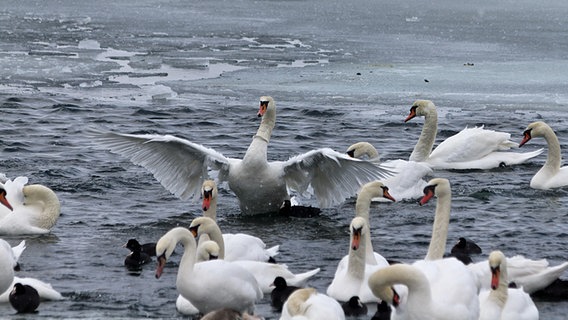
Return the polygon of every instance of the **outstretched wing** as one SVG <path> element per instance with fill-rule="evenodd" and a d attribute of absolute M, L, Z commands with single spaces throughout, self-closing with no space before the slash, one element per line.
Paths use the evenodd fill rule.
<path fill-rule="evenodd" d="M 169 191 L 181 199 L 186 200 L 193 196 L 196 200 L 200 195 L 200 189 L 204 179 L 208 178 L 207 169 L 221 170 L 220 178 L 229 170 L 229 163 L 232 159 L 227 158 L 215 150 L 203 146 L 171 135 L 138 135 L 96 131 L 92 129 L 89 132 L 99 144 L 113 152 L 126 157 L 134 164 L 142 166 L 151 172 L 158 181 Z"/>
<path fill-rule="evenodd" d="M 346 154 L 340 153 L 328 148 L 322 148 L 305 153 L 291 158 L 284 163 L 284 178 L 289 188 L 303 194 L 311 187 L 321 207 L 329 207 L 340 203 L 348 197 L 355 195 L 362 185 L 371 181 L 383 179 L 393 175 L 395 172 L 387 167 L 381 166 L 371 162 L 350 157 Z"/>

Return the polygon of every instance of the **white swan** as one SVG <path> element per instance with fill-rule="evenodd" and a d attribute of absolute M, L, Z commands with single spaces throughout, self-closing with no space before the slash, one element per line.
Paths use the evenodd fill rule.
<path fill-rule="evenodd" d="M 378 270 L 369 278 L 368 283 L 373 293 L 380 299 L 389 303 L 392 307 L 391 320 L 461 320 L 477 320 L 479 313 L 479 307 L 476 288 L 469 287 L 468 282 L 474 280 L 460 271 L 465 266 L 454 258 L 426 262 L 430 265 L 430 273 L 436 275 L 434 282 L 424 272 L 413 265 L 399 264 L 392 265 Z M 393 286 L 398 284 L 404 285 L 409 293 L 400 296 Z M 452 273 L 452 267 L 457 269 L 457 273 Z"/>
<path fill-rule="evenodd" d="M 270 97 L 264 96 L 260 98 L 260 109 L 257 115 L 262 116 L 261 125 L 242 159 L 228 158 L 216 151 L 183 139 L 168 135 L 132 135 L 90 130 L 105 147 L 116 153 L 128 157 L 133 163 L 145 167 L 168 190 L 182 199 L 199 196 L 199 189 L 207 174 L 208 169 L 220 171 L 218 177 L 220 181 L 226 181 L 239 200 L 242 214 L 257 214 L 278 211 L 285 200 L 289 199 L 288 188 L 306 196 L 312 189 L 321 207 L 328 207 L 342 202 L 346 198 L 354 195 L 362 183 L 388 176 L 390 171 L 379 167 L 372 163 L 355 159 L 327 148 L 318 149 L 293 157 L 286 161 L 267 161 L 267 148 L 276 119 L 276 108 L 274 100 Z"/>
<path fill-rule="evenodd" d="M 167 260 L 173 252 L 178 242 L 183 245 L 184 251 L 179 265 L 176 283 L 177 291 L 188 300 L 203 314 L 222 308 L 230 308 L 240 311 L 254 312 L 254 303 L 262 299 L 263 295 L 254 276 L 242 268 L 224 260 L 214 260 L 196 263 L 196 242 L 191 232 L 187 228 L 177 227 L 172 229 L 159 239 L 156 246 L 156 253 L 158 257 L 158 266 L 156 270 L 156 277 L 160 278 Z"/>
<path fill-rule="evenodd" d="M 382 198 L 391 201 L 397 201 L 389 194 L 389 188 L 379 181 L 373 181 L 362 186 L 357 196 L 355 208 L 355 216 L 364 218 L 367 224 L 367 226 L 370 230 L 370 219 L 369 215 L 371 203 L 373 199 Z M 378 253 L 374 252 L 371 240 L 370 234 L 364 238 L 365 244 L 365 259 L 367 264 L 380 265 L 386 266 L 388 263 L 384 257 Z M 348 256 L 345 256 L 340 263 L 340 265 L 344 264 L 347 265 Z"/>
<path fill-rule="evenodd" d="M 9 243 L 2 239 L 0 239 L 0 293 L 10 289 L 14 278 L 14 269 L 17 265 L 17 261 L 14 255 L 12 248 Z"/>
<path fill-rule="evenodd" d="M 43 234 L 48 233 L 58 220 L 60 213 L 60 203 L 56 194 L 50 189 L 42 185 L 25 185 L 28 179 L 24 177 L 18 177 L 13 181 L 7 180 L 1 188 L 4 189 L 9 202 L 8 208 L 13 210 L 8 213 L 0 213 L 0 216 L 4 216 L 0 220 L 0 234 L 11 235 L 34 234 Z"/>
<path fill-rule="evenodd" d="M 508 288 L 507 260 L 504 254 L 500 251 L 493 251 L 489 256 L 489 262 L 488 266 L 492 274 L 491 281 L 491 290 L 484 290 L 479 293 L 480 311 L 479 320 L 539 320 L 539 312 L 530 296 L 521 289 Z"/>
<path fill-rule="evenodd" d="M 422 196 L 422 192 L 426 182 L 423 177 L 433 172 L 429 166 L 419 162 L 398 159 L 383 162 L 383 165 L 392 169 L 396 173 L 392 176 L 381 181 L 389 187 L 389 193 L 398 201 L 409 199 L 415 199 Z M 353 157 L 361 159 L 367 157 L 369 161 L 379 163 L 379 153 L 373 145 L 367 142 L 358 142 L 348 147 L 347 154 Z M 385 199 L 376 198 L 377 201 L 389 201 Z"/>
<path fill-rule="evenodd" d="M 424 196 L 420 201 L 421 206 L 429 201 L 434 195 L 437 197 L 436 212 L 433 227 L 432 237 L 425 260 L 433 260 L 442 259 L 445 253 L 451 206 L 451 188 L 448 179 L 436 178 L 429 181 L 424 190 Z M 568 269 L 568 262 L 553 267 L 549 267 L 549 263 L 544 259 L 538 260 L 532 260 L 519 255 L 507 258 L 509 282 L 515 282 L 518 286 L 522 286 L 526 292 L 532 293 L 544 288 L 550 284 L 563 274 L 564 271 Z M 478 288 L 488 289 L 490 281 L 491 275 L 487 266 L 487 260 L 469 264 L 466 267 L 473 272 Z"/>
<path fill-rule="evenodd" d="M 237 260 L 231 262 L 242 267 L 254 275 L 263 293 L 270 293 L 274 289 L 270 287 L 276 277 L 283 277 L 290 285 L 301 286 L 305 285 L 308 279 L 320 271 L 320 267 L 303 273 L 295 274 L 290 271 L 285 265 L 251 260 Z M 189 229 L 197 238 L 207 233 L 209 240 L 216 242 L 219 247 L 219 251 L 218 255 L 219 259 L 224 259 L 224 242 L 221 236 L 221 231 L 215 221 L 207 217 L 198 217 L 193 220 Z"/>
<path fill-rule="evenodd" d="M 409 159 L 410 161 L 425 162 L 435 169 L 488 169 L 498 167 L 502 165 L 512 165 L 521 163 L 542 153 L 542 149 L 526 153 L 505 152 L 503 151 L 518 146 L 510 140 L 510 134 L 491 130 L 487 130 L 482 127 L 466 128 L 442 142 L 432 151 L 438 128 L 437 124 L 438 120 L 436 108 L 433 102 L 428 100 L 415 101 L 405 122 L 417 116 L 425 116 L 425 122 L 419 139 Z"/>
<path fill-rule="evenodd" d="M 222 236 L 224 243 L 223 253 L 224 259 L 228 261 L 245 260 L 254 260 L 268 262 L 274 262 L 274 258 L 279 252 L 279 244 L 266 249 L 266 244 L 259 238 L 248 234 L 240 233 L 230 234 L 232 233 L 224 233 Z M 216 222 L 217 210 L 217 202 L 218 190 L 216 184 L 213 180 L 205 180 L 202 185 L 201 192 L 203 200 L 202 207 L 203 215 L 210 218 Z"/>
<path fill-rule="evenodd" d="M 313 288 L 303 288 L 295 291 L 290 295 L 284 304 L 280 320 L 344 320 L 345 316 L 340 304 L 332 298 L 324 294 L 317 292 L 317 290 Z"/>
<path fill-rule="evenodd" d="M 561 157 L 561 150 L 559 141 L 552 128 L 542 121 L 539 121 L 529 124 L 524 132 L 524 137 L 518 147 L 522 146 L 534 137 L 544 137 L 548 146 L 548 153 L 546 162 L 540 170 L 531 178 L 530 186 L 535 189 L 545 189 L 543 190 L 568 186 L 568 166 L 561 167 L 562 160 Z"/>
<path fill-rule="evenodd" d="M 367 251 L 366 248 L 367 238 L 370 237 L 370 231 L 366 220 L 361 217 L 354 217 L 350 225 L 350 239 L 349 254 L 343 258 L 339 263 L 331 283 L 327 289 L 327 295 L 339 301 L 344 302 L 348 301 L 352 296 L 358 296 L 363 303 L 367 303 L 376 302 L 376 299 L 370 289 L 367 282 L 370 275 L 377 270 L 388 266 L 387 262 L 376 264 L 369 264 L 366 260 Z"/>

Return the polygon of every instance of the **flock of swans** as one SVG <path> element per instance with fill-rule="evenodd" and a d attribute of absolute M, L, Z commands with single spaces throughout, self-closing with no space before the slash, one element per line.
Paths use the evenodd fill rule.
<path fill-rule="evenodd" d="M 538 319 L 538 312 L 529 295 L 553 282 L 568 268 L 568 262 L 552 267 L 544 260 L 530 260 L 521 256 L 507 257 L 500 251 L 492 251 L 487 260 L 466 265 L 456 258 L 444 256 L 451 210 L 451 182 L 443 178 L 426 179 L 440 169 L 485 169 L 522 163 L 541 154 L 542 149 L 531 152 L 512 152 L 512 148 L 521 147 L 534 137 L 544 137 L 548 145 L 547 161 L 529 183 L 535 190 L 568 186 L 568 167 L 561 167 L 560 144 L 553 130 L 542 121 L 529 124 L 520 144 L 512 143 L 510 134 L 477 127 L 464 129 L 433 148 L 438 128 L 436 106 L 429 100 L 416 100 L 405 122 L 417 117 L 425 117 L 421 135 L 408 160 L 381 161 L 377 151 L 370 143 L 362 142 L 351 145 L 344 154 L 328 148 L 317 149 L 295 156 L 286 161 L 268 161 L 267 148 L 276 120 L 276 106 L 272 97 L 262 96 L 259 109 L 260 126 L 242 159 L 229 158 L 212 149 L 174 136 L 124 134 L 90 129 L 89 134 L 103 147 L 149 170 L 164 187 L 182 200 L 202 198 L 203 216 L 194 219 L 189 227 L 176 227 L 164 234 L 147 253 L 136 240 L 124 245 L 133 251 L 125 260 L 125 265 L 138 267 L 157 257 L 156 279 L 161 277 L 177 244 L 184 245 L 175 285 L 179 294 L 175 306 L 182 314 L 201 314 L 204 320 L 254 318 L 255 304 L 269 294 L 282 319 L 344 319 L 346 314 L 367 314 L 367 307 L 379 304 L 374 319 Z M 350 234 L 348 254 L 338 261 L 334 276 L 325 293 L 307 286 L 310 279 L 320 271 L 318 267 L 296 274 L 273 259 L 279 252 L 278 246 L 267 248 L 262 239 L 245 234 L 223 234 L 217 223 L 217 184 L 208 178 L 210 171 L 218 171 L 218 182 L 228 182 L 228 187 L 237 197 L 242 214 L 254 215 L 279 211 L 292 195 L 315 195 L 320 207 L 331 207 L 356 194 L 354 216 L 349 227 Z M 430 245 L 424 258 L 409 264 L 390 262 L 372 247 L 369 211 L 372 201 L 399 201 L 403 199 L 418 199 L 422 205 L 434 197 L 437 201 Z M 27 185 L 27 177 L 3 178 L 0 185 L 0 234 L 11 235 L 44 234 L 50 232 L 60 215 L 60 203 L 55 193 L 43 185 Z M 14 248 L 0 238 L 0 302 L 7 302 L 15 293 L 24 294 L 23 285 L 31 286 L 42 300 L 59 300 L 63 297 L 48 284 L 36 279 L 15 277 L 14 270 L 25 248 L 25 240 Z M 518 288 L 508 287 L 513 281 Z"/>

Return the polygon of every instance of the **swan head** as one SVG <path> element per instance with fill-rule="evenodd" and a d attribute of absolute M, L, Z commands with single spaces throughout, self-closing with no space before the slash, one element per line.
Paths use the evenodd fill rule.
<path fill-rule="evenodd" d="M 506 257 L 502 252 L 497 250 L 490 253 L 488 260 L 489 261 L 489 265 L 491 272 L 491 287 L 494 291 L 498 288 L 500 281 L 501 275 L 506 276 L 506 262 Z"/>
<path fill-rule="evenodd" d="M 430 180 L 426 186 L 423 191 L 424 195 L 419 201 L 419 204 L 422 205 L 426 204 L 429 200 L 435 196 L 440 197 L 444 196 L 451 192 L 451 189 L 449 180 L 444 178 L 435 178 Z"/>
<path fill-rule="evenodd" d="M 372 198 L 380 197 L 388 199 L 396 203 L 396 199 L 390 195 L 388 187 L 382 182 L 377 180 L 367 183 L 361 187 L 358 198 L 362 198 L 368 195 Z"/>
<path fill-rule="evenodd" d="M 172 229 L 160 238 L 156 244 L 156 253 L 158 264 L 156 271 L 155 277 L 160 278 L 166 263 L 169 258 L 173 252 L 181 236 L 183 236 L 189 233 L 189 231 L 182 227 L 177 227 Z"/>
<path fill-rule="evenodd" d="M 219 228 L 214 220 L 208 217 L 202 216 L 204 217 L 198 217 L 192 220 L 189 229 L 195 238 L 197 238 L 204 234 L 208 234 L 213 231 L 220 232 Z"/>
<path fill-rule="evenodd" d="M 203 211 L 205 211 L 209 210 L 211 203 L 214 199 L 216 199 L 218 191 L 216 184 L 213 180 L 205 180 L 202 185 L 201 193 L 203 201 L 202 206 Z"/>
<path fill-rule="evenodd" d="M 399 306 L 401 301 L 401 297 L 392 285 L 384 275 L 384 271 L 379 273 L 380 269 L 379 271 L 377 271 L 369 277 L 368 282 L 369 287 L 375 296 L 391 305 L 395 307 Z"/>
<path fill-rule="evenodd" d="M 535 121 L 537 122 L 530 123 L 524 131 L 523 134 L 523 138 L 519 145 L 519 147 L 521 147 L 533 138 L 535 137 L 544 136 L 546 131 L 552 131 L 552 129 L 545 122 L 541 121 Z"/>
<path fill-rule="evenodd" d="M 7 193 L 3 186 L 0 186 L 0 203 L 12 211 L 13 211 L 13 209 L 11 205 L 6 198 Z"/>
<path fill-rule="evenodd" d="M 262 117 L 269 111 L 275 111 L 275 103 L 272 97 L 268 96 L 263 96 L 261 97 L 260 98 L 260 105 L 258 113 L 258 117 Z"/>
<path fill-rule="evenodd" d="M 205 241 L 200 241 L 200 242 L 197 249 L 197 261 L 206 261 L 219 259 L 220 253 L 220 247 L 215 241 L 209 240 Z"/>
<path fill-rule="evenodd" d="M 375 147 L 371 144 L 368 142 L 360 142 L 350 145 L 346 152 L 350 157 L 360 159 L 366 156 L 370 159 L 374 159 L 379 158 L 379 154 Z"/>
<path fill-rule="evenodd" d="M 416 100 L 410 109 L 409 115 L 407 117 L 403 122 L 407 122 L 417 116 L 426 116 L 430 114 L 430 112 L 435 111 L 435 106 L 433 102 L 429 100 Z"/>
<path fill-rule="evenodd" d="M 361 217 L 354 217 L 350 225 L 351 241 L 351 248 L 354 250 L 358 250 L 362 242 L 361 240 L 363 236 L 366 236 L 369 231 L 367 223 L 365 219 Z"/>

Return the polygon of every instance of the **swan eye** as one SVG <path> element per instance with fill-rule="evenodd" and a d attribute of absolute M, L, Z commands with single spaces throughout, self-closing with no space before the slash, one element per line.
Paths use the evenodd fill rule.
<path fill-rule="evenodd" d="M 270 101 L 260 101 L 260 106 L 262 106 L 267 107 L 269 102 Z"/>
<path fill-rule="evenodd" d="M 423 193 L 426 195 L 430 193 L 434 193 L 436 186 L 437 185 L 430 185 L 426 186 L 423 190 Z"/>

